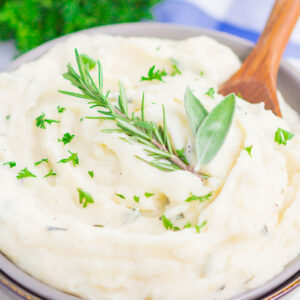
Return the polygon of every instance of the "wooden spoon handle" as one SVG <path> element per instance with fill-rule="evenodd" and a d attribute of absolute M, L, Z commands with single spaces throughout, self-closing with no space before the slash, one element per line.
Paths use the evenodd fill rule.
<path fill-rule="evenodd" d="M 248 64 L 248 68 L 244 68 L 246 77 L 254 75 L 257 78 L 266 80 L 266 76 L 272 81 L 272 85 L 276 88 L 276 80 L 281 58 L 290 36 L 297 21 L 300 15 L 300 0 L 276 0 L 270 16 L 264 30 L 251 54 L 248 57 L 245 62 Z M 252 64 L 253 61 L 255 65 Z"/>

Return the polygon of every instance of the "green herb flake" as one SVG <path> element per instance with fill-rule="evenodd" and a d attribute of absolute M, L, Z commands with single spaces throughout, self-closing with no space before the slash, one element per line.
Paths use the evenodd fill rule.
<path fill-rule="evenodd" d="M 275 136 L 274 141 L 278 143 L 279 145 L 281 144 L 286 145 L 288 140 L 291 140 L 294 136 L 294 134 L 281 128 L 278 128 L 275 133 Z"/>
<path fill-rule="evenodd" d="M 127 198 L 123 195 L 118 193 L 115 193 L 115 195 L 122 199 L 126 199 Z"/>
<path fill-rule="evenodd" d="M 83 122 L 84 120 L 84 118 L 80 118 L 80 122 Z"/>
<path fill-rule="evenodd" d="M 86 208 L 87 207 L 89 203 L 94 203 L 93 197 L 87 192 L 83 191 L 81 188 L 77 188 L 77 190 L 79 194 L 79 203 L 83 205 L 83 208 Z"/>
<path fill-rule="evenodd" d="M 27 167 L 25 168 L 20 171 L 19 172 L 16 177 L 18 179 L 20 179 L 28 177 L 36 177 L 36 175 L 35 175 L 29 171 Z"/>
<path fill-rule="evenodd" d="M 181 75 L 183 73 L 179 70 L 178 63 L 179 65 L 178 61 L 172 58 L 170 58 L 170 62 L 172 63 L 172 71 L 170 75 L 173 76 L 177 75 Z"/>
<path fill-rule="evenodd" d="M 205 94 L 210 97 L 210 98 L 215 99 L 214 97 L 215 91 L 213 88 L 210 88 Z"/>
<path fill-rule="evenodd" d="M 212 195 L 212 192 L 211 192 L 207 194 L 202 196 L 197 196 L 192 193 L 190 193 L 190 196 L 184 201 L 186 202 L 199 201 L 201 203 L 205 201 L 210 199 Z"/>
<path fill-rule="evenodd" d="M 135 195 L 134 194 L 134 198 L 133 196 L 135 202 L 138 203 L 139 203 L 140 199 L 140 197 Z"/>
<path fill-rule="evenodd" d="M 87 65 L 89 70 L 91 70 L 95 68 L 97 63 L 96 62 L 96 61 L 87 55 L 86 54 L 82 54 L 80 55 L 84 64 Z"/>
<path fill-rule="evenodd" d="M 146 198 L 149 198 L 153 196 L 155 194 L 153 193 L 144 192 L 146 193 L 144 194 Z"/>
<path fill-rule="evenodd" d="M 43 162 L 48 163 L 48 159 L 46 158 L 45 158 L 41 159 L 41 160 L 34 163 L 34 166 L 37 166 L 43 163 Z"/>
<path fill-rule="evenodd" d="M 204 72 L 202 71 L 199 72 L 199 73 L 202 78 L 204 76 Z"/>
<path fill-rule="evenodd" d="M 7 115 L 6 118 L 6 120 L 10 120 L 10 115 Z"/>
<path fill-rule="evenodd" d="M 252 156 L 252 152 L 251 154 L 253 146 L 252 144 L 251 146 L 250 146 L 243 148 L 249 155 L 251 158 Z"/>
<path fill-rule="evenodd" d="M 65 107 L 58 106 L 57 109 L 58 113 L 60 113 L 60 114 L 64 112 L 66 109 Z"/>
<path fill-rule="evenodd" d="M 143 76 L 141 77 L 141 81 L 150 81 L 154 80 L 163 81 L 163 79 L 162 78 L 167 75 L 166 71 L 165 70 L 161 70 L 157 69 L 155 72 L 155 65 L 153 65 L 148 71 L 148 77 Z"/>
<path fill-rule="evenodd" d="M 49 173 L 44 176 L 45 178 L 51 176 L 56 176 L 56 172 L 55 174 L 52 168 L 49 172 L 47 172 Z"/>
<path fill-rule="evenodd" d="M 12 161 L 7 162 L 3 163 L 3 165 L 9 165 L 10 168 L 12 168 L 16 166 L 16 162 Z"/>
<path fill-rule="evenodd" d="M 74 134 L 66 133 L 65 133 L 63 137 L 60 139 L 58 139 L 58 142 L 61 142 L 65 145 L 71 142 L 75 136 Z"/>
<path fill-rule="evenodd" d="M 68 151 L 71 155 L 68 158 L 62 159 L 56 163 L 65 163 L 72 162 L 73 166 L 76 167 L 76 165 L 79 165 L 79 159 L 77 153 L 74 153 L 68 150 Z"/>
<path fill-rule="evenodd" d="M 190 228 L 192 227 L 190 226 L 192 226 L 190 222 L 188 222 L 184 225 L 183 229 Z"/>
<path fill-rule="evenodd" d="M 94 171 L 88 171 L 89 176 L 92 178 L 94 178 Z"/>
<path fill-rule="evenodd" d="M 60 121 L 50 119 L 46 119 L 45 114 L 43 113 L 35 119 L 36 121 L 36 125 L 37 127 L 42 129 L 46 129 L 46 123 L 50 125 L 53 123 L 60 123 Z"/>
<path fill-rule="evenodd" d="M 196 232 L 199 233 L 200 233 L 201 229 L 202 229 L 206 226 L 207 222 L 206 220 L 204 221 L 199 225 L 195 225 Z"/>
<path fill-rule="evenodd" d="M 168 230 L 170 229 L 171 231 L 173 228 L 173 224 L 169 219 L 164 216 L 166 215 L 162 215 L 161 218 L 162 221 L 165 228 Z"/>

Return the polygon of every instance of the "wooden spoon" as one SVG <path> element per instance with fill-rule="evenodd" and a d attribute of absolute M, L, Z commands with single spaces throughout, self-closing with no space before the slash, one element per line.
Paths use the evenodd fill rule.
<path fill-rule="evenodd" d="M 224 96 L 232 92 L 236 93 L 249 102 L 252 103 L 264 102 L 266 109 L 271 109 L 276 115 L 281 117 L 281 113 L 277 97 L 276 85 L 277 81 L 277 75 L 280 62 L 283 53 L 293 29 L 300 15 L 300 0 L 276 0 L 273 9 L 263 32 L 256 45 L 239 70 L 228 80 L 219 87 L 219 92 Z"/>

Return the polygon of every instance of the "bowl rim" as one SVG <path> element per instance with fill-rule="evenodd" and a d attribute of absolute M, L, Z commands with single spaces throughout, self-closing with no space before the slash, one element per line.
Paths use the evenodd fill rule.
<path fill-rule="evenodd" d="M 163 36 L 167 39 L 183 39 L 189 37 L 203 35 L 207 35 L 228 46 L 234 49 L 233 44 L 237 47 L 241 48 L 244 54 L 238 56 L 243 59 L 247 53 L 249 53 L 254 44 L 242 38 L 226 33 L 209 29 L 165 23 L 151 22 L 137 22 L 135 23 L 126 23 L 102 26 L 92 28 L 83 30 L 60 37 L 43 44 L 15 59 L 4 71 L 11 72 L 23 64 L 34 60 L 38 58 L 48 51 L 51 47 L 75 35 L 82 34 L 94 35 L 102 33 L 107 34 L 125 36 L 136 36 L 159 37 Z M 0 269 L 7 278 L 12 278 L 15 283 L 13 290 L 18 288 L 28 290 L 29 294 L 34 297 L 38 296 L 46 299 L 65 300 L 77 300 L 81 298 L 66 293 L 48 285 L 31 276 L 22 270 L 0 251 Z M 295 275 L 300 269 L 300 254 L 286 266 L 284 270 L 262 285 L 252 290 L 247 291 L 229 300 L 249 300 L 266 295 L 281 285 Z M 293 79 L 300 90 L 300 80 L 299 73 L 287 62 L 283 60 L 280 67 L 280 72 L 283 76 L 287 76 Z M 5 284 L 1 279 L 0 284 Z M 11 286 L 7 286 L 11 289 Z"/>

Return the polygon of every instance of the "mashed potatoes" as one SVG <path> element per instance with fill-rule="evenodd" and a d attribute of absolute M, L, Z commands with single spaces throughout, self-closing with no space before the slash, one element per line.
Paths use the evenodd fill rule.
<path fill-rule="evenodd" d="M 165 106 L 172 145 L 177 149 L 185 148 L 188 159 L 194 165 L 194 137 L 189 127 L 184 108 L 184 93 L 188 85 L 209 111 L 224 98 L 216 93 L 213 98 L 206 94 L 211 87 L 215 89 L 240 67 L 240 62 L 231 50 L 207 37 L 190 38 L 184 41 L 173 41 L 150 38 L 127 38 L 99 35 L 90 37 L 78 35 L 58 45 L 41 58 L 10 73 L 1 73 L 0 81 L 0 250 L 28 273 L 54 287 L 87 299 L 225 299 L 261 285 L 278 273 L 300 252 L 300 124 L 297 114 L 281 100 L 284 118 L 280 119 L 264 109 L 263 104 L 252 105 L 238 98 L 233 123 L 225 142 L 215 158 L 200 171 L 211 176 L 205 181 L 187 171 L 163 172 L 137 159 L 135 155 L 146 157 L 141 144 L 125 142 L 119 133 L 104 133 L 101 129 L 112 128 L 114 122 L 82 119 L 86 116 L 98 116 L 96 109 L 90 109 L 86 100 L 59 94 L 58 89 L 77 91 L 62 76 L 69 61 L 75 66 L 74 49 L 100 60 L 103 66 L 105 91 L 110 90 L 112 102 L 118 95 L 118 81 L 124 84 L 129 102 L 129 111 L 140 112 L 143 91 L 145 95 L 145 115 L 157 123 L 162 123 L 161 104 Z M 171 74 L 174 59 L 178 62 L 179 74 L 165 76 L 163 81 L 140 81 L 152 65 Z M 294 136 L 285 146 L 274 142 L 274 134 L 279 127 L 292 132 Z M 95 201 L 84 208 L 79 202 L 78 188 L 89 193 Z M 49 119 L 61 122 L 44 125 L 46 129 L 37 128 L 35 119 L 43 113 Z M 213 193 L 210 198 L 203 201 L 185 202 L 191 194 L 199 196 Z M 79 164 L 75 166 L 70 162 L 56 163 L 70 156 L 70 152 L 78 155 Z M 167 230 L 163 224 L 162 215 L 182 230 Z M 25 168 L 36 176 L 17 179 L 16 175 Z M 59 142 L 66 132 L 74 136 L 70 143 Z M 3 163 L 10 161 L 16 162 L 15 168 Z M 252 146 L 251 154 L 243 149 Z M 59 113 L 57 106 L 67 108 Z M 45 177 L 51 171 L 56 174 Z M 35 166 L 42 159 L 47 160 Z M 187 223 L 190 227 L 182 229 Z M 96 77 L 97 71 L 91 73 Z"/>

